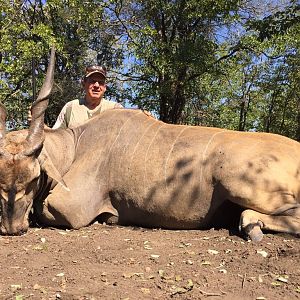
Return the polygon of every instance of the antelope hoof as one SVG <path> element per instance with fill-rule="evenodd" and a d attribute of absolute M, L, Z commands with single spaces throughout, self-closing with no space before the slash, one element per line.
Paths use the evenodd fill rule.
<path fill-rule="evenodd" d="M 248 238 L 248 240 L 250 240 L 254 242 L 260 242 L 263 238 L 263 233 L 261 229 L 262 225 L 262 223 L 258 221 L 258 222 L 254 224 L 250 224 L 245 227 L 244 230 Z"/>

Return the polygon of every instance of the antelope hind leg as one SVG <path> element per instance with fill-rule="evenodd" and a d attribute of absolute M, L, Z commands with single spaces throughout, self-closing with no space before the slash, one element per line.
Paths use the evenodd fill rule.
<path fill-rule="evenodd" d="M 248 209 L 243 212 L 240 219 L 240 230 L 245 232 L 249 239 L 256 242 L 261 241 L 263 237 L 263 233 L 262 230 L 268 230 L 278 232 L 288 233 L 296 235 L 300 235 L 300 207 L 298 206 L 286 210 L 280 214 L 275 215 L 270 215 L 257 212 L 253 210 Z"/>

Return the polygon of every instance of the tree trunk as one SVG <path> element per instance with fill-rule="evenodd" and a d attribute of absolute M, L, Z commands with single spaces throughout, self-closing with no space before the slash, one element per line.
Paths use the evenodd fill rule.
<path fill-rule="evenodd" d="M 275 102 L 274 97 L 275 99 L 274 94 L 274 92 L 272 95 L 271 102 L 269 106 L 268 114 L 265 122 L 265 127 L 264 131 L 266 132 L 270 132 L 270 129 L 272 121 L 272 117 L 274 105 L 274 100 Z"/>

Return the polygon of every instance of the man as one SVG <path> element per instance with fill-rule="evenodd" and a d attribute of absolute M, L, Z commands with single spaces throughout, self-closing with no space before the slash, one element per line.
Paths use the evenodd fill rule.
<path fill-rule="evenodd" d="M 79 125 L 85 121 L 102 112 L 109 109 L 122 108 L 124 107 L 120 104 L 112 101 L 105 100 L 103 97 L 106 90 L 106 68 L 101 66 L 88 66 L 85 70 L 85 74 L 82 80 L 82 84 L 85 92 L 84 98 L 80 99 L 76 99 L 65 104 L 60 113 L 55 124 L 54 123 L 53 129 L 60 128 L 74 127 Z"/>

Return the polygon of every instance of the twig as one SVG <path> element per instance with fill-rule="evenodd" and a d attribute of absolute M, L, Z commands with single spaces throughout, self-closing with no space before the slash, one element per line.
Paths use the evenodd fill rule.
<path fill-rule="evenodd" d="M 245 284 L 246 276 L 246 272 L 243 277 L 242 284 L 242 290 L 244 288 Z"/>
<path fill-rule="evenodd" d="M 210 296 L 222 296 L 224 292 L 220 293 L 214 293 L 206 292 L 202 290 L 199 288 L 198 289 L 203 295 Z"/>

